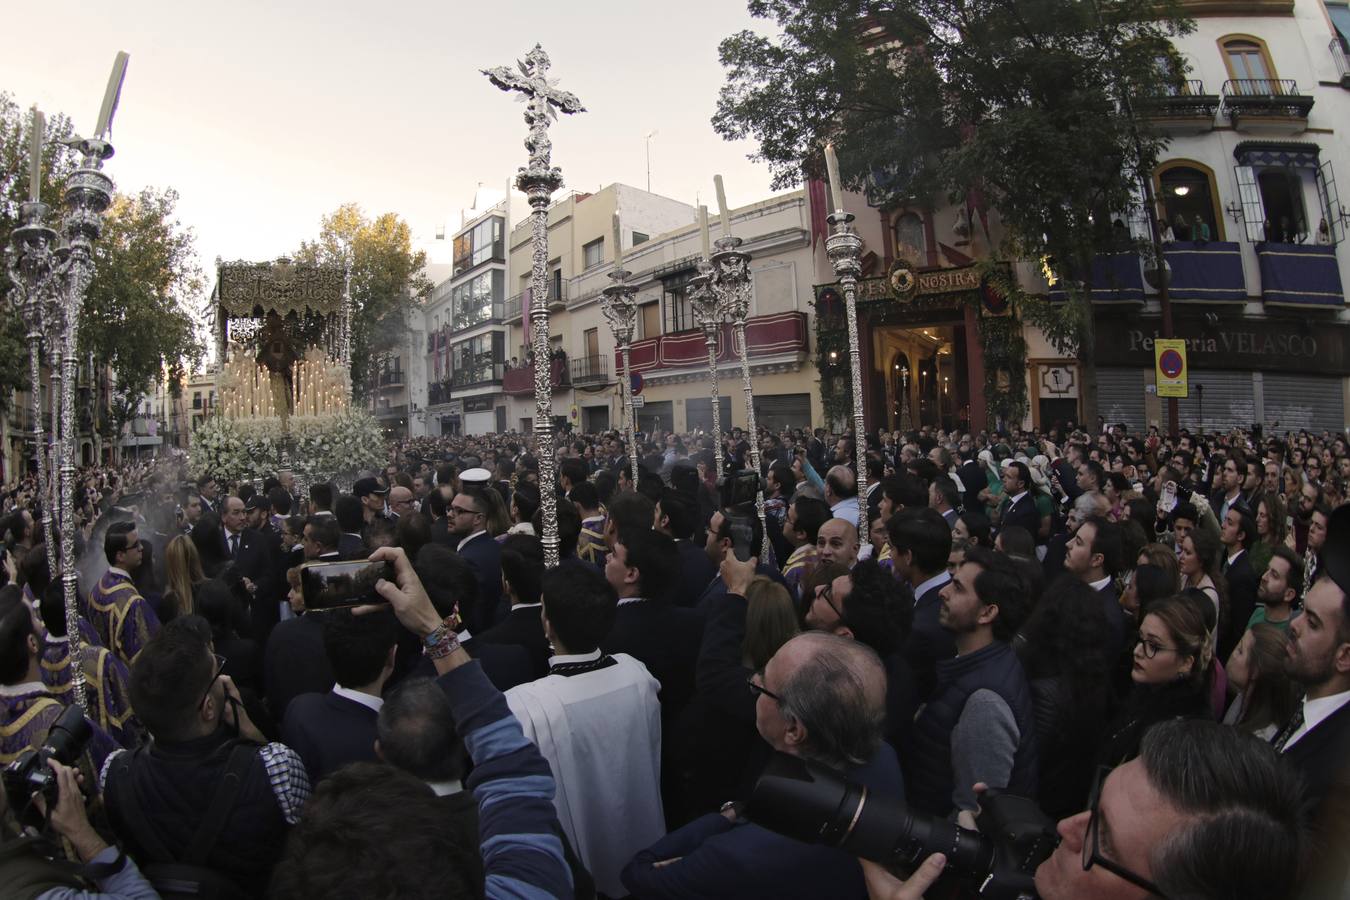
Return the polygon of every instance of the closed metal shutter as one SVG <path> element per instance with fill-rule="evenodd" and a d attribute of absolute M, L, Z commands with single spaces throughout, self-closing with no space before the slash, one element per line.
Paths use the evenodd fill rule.
<path fill-rule="evenodd" d="M 1099 368 L 1097 372 L 1098 414 L 1109 424 L 1125 423 L 1133 434 L 1146 430 L 1144 375 L 1143 369 Z"/>
<path fill-rule="evenodd" d="M 1189 397 L 1179 401 L 1179 425 L 1193 431 L 1202 427 L 1205 432 L 1224 432 L 1236 427 L 1248 429 L 1258 420 L 1253 373 L 1249 371 L 1192 370 L 1189 375 Z"/>
<path fill-rule="evenodd" d="M 701 398 L 686 399 L 686 420 L 685 431 L 692 432 L 700 429 L 705 432 L 712 432 L 712 404 L 711 397 Z M 724 432 L 729 431 L 731 427 L 731 397 L 722 394 L 719 398 L 719 408 L 720 424 Z"/>
<path fill-rule="evenodd" d="M 1343 382 L 1341 378 L 1291 373 L 1268 373 L 1263 374 L 1264 425 L 1268 432 L 1283 434 L 1287 430 L 1305 429 L 1315 432 L 1329 431 L 1334 434 L 1341 433 L 1346 426 L 1343 401 Z"/>
<path fill-rule="evenodd" d="M 669 401 L 647 402 L 643 407 L 634 410 L 639 430 L 649 433 L 658 429 L 666 431 L 673 431 L 673 402 Z"/>
<path fill-rule="evenodd" d="M 755 396 L 754 401 L 757 425 L 773 431 L 800 427 L 807 428 L 811 427 L 810 414 L 810 395 L 806 393 L 794 394 Z"/>

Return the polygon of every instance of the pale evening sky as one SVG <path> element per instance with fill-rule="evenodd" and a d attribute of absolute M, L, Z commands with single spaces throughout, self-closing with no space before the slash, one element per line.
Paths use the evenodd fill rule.
<path fill-rule="evenodd" d="M 512 63 L 541 41 L 562 87 L 577 94 L 589 112 L 560 118 L 552 129 L 554 163 L 562 167 L 567 189 L 590 190 L 614 182 L 646 187 L 645 133 L 659 132 L 650 142 L 652 191 L 715 208 L 713 174 L 723 173 L 732 207 L 769 195 L 768 168 L 747 159 L 752 144 L 723 142 L 709 124 L 724 75 L 716 51 L 720 39 L 744 27 L 768 27 L 749 18 L 743 0 L 684 0 L 676 4 L 631 0 L 469 3 L 422 0 L 197 3 L 167 0 L 19 5 L 6 14 L 11 36 L 0 59 L 0 85 L 24 108 L 33 103 L 72 116 L 77 133 L 91 133 L 116 51 L 126 50 L 131 58 L 112 135 L 117 152 L 107 169 L 125 193 L 150 185 L 179 190 L 181 221 L 195 229 L 200 260 L 210 280 L 214 258 L 270 260 L 316 234 L 321 216 L 349 199 L 372 213 L 396 211 L 428 247 L 439 223 L 455 231 L 479 184 L 500 189 L 525 161 L 523 107 L 481 75 L 478 69 Z"/>

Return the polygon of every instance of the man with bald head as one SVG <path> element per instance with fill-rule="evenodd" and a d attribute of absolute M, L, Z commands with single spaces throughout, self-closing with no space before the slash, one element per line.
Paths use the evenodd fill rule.
<path fill-rule="evenodd" d="M 857 477 L 853 470 L 843 465 L 835 465 L 828 470 L 825 480 L 825 501 L 830 504 L 833 515 L 856 523 L 859 518 L 859 506 Z"/>
<path fill-rule="evenodd" d="M 394 521 L 415 511 L 413 503 L 414 495 L 411 489 L 400 485 L 396 485 L 390 489 L 387 498 L 389 515 Z"/>
<path fill-rule="evenodd" d="M 903 785 L 894 752 L 881 740 L 885 715 L 886 675 L 880 660 L 867 645 L 833 634 L 811 631 L 790 639 L 748 683 L 756 698 L 756 728 L 763 739 L 775 750 L 842 770 L 850 780 L 863 784 L 872 792 L 897 799 L 903 797 Z M 625 887 L 636 897 L 691 896 L 772 896 L 776 898 L 867 898 L 860 865 L 843 850 L 802 843 L 743 820 L 739 803 L 727 803 L 722 812 L 705 815 L 668 835 L 635 857 L 622 873 Z"/>
<path fill-rule="evenodd" d="M 817 556 L 818 564 L 836 563 L 851 569 L 856 562 L 859 549 L 858 531 L 855 523 L 847 519 L 837 517 L 829 520 L 819 528 L 817 539 Z"/>

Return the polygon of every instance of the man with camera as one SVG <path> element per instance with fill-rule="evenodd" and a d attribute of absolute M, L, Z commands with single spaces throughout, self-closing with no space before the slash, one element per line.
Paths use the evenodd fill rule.
<path fill-rule="evenodd" d="M 756 695 L 756 726 L 762 738 L 776 750 L 849 771 L 849 777 L 881 795 L 900 799 L 904 792 L 898 763 L 891 748 L 882 741 L 886 684 L 885 670 L 873 651 L 863 644 L 831 634 L 812 632 L 793 637 L 776 652 L 762 672 L 753 675 L 747 688 Z M 676 830 L 637 855 L 623 870 L 624 887 L 645 900 L 688 898 L 859 898 L 865 896 L 862 874 L 854 858 L 845 851 L 802 843 L 745 820 L 739 803 L 727 803 L 720 813 L 709 813 Z M 727 561 L 722 570 L 733 593 L 744 592 L 755 575 L 751 567 Z"/>
<path fill-rule="evenodd" d="M 146 645 L 132 670 L 132 704 L 154 741 L 136 751 L 114 753 L 103 766 L 100 778 L 109 820 L 130 855 L 139 862 L 152 882 L 181 880 L 228 890 L 258 893 L 264 889 L 289 825 L 293 825 L 310 793 L 310 782 L 300 756 L 283 744 L 266 742 L 243 709 L 237 688 L 223 672 L 223 661 L 187 618 L 173 621 Z"/>

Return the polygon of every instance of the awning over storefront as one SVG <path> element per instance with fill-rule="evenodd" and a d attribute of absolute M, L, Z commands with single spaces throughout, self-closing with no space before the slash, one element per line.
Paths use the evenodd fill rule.
<path fill-rule="evenodd" d="M 1343 291 L 1334 246 L 1267 242 L 1255 244 L 1259 264 L 1264 302 L 1269 305 L 1341 308 L 1344 304 Z"/>
<path fill-rule="evenodd" d="M 1164 250 L 1166 260 L 1171 270 L 1170 297 L 1171 301 L 1221 303 L 1244 302 L 1248 296 L 1243 273 L 1240 245 L 1234 242 L 1208 242 L 1177 241 L 1165 245 Z"/>

